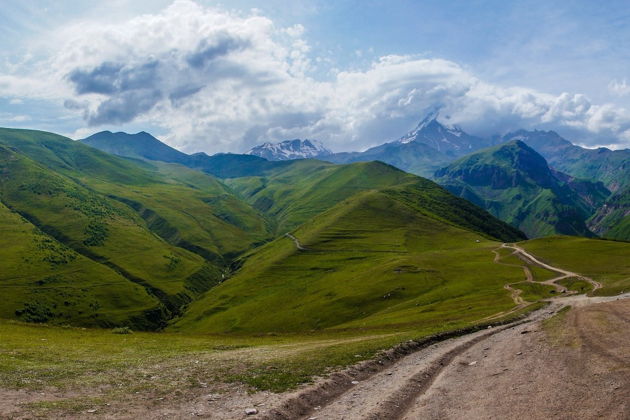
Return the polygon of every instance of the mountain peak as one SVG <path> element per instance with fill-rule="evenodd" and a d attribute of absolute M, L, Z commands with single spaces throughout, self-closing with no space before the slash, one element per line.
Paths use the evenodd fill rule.
<path fill-rule="evenodd" d="M 102 131 L 79 141 L 83 143 L 109 153 L 121 156 L 144 159 L 182 163 L 189 159 L 187 155 L 173 148 L 162 142 L 149 133 L 142 131 L 135 134 L 131 134 L 124 132 L 119 132 L 113 133 L 109 131 Z"/>
<path fill-rule="evenodd" d="M 415 130 L 419 131 L 427 127 L 432 123 L 434 122 L 438 124 L 437 118 L 439 117 L 440 112 L 439 108 L 434 108 L 436 109 L 431 110 L 418 125 Z"/>
<path fill-rule="evenodd" d="M 416 127 L 416 128 L 399 139 L 398 142 L 404 144 L 412 142 L 416 142 L 423 143 L 446 155 L 453 157 L 458 157 L 479 149 L 492 145 L 492 141 L 472 136 L 466 133 L 459 126 L 447 126 L 437 121 L 441 111 L 436 108 L 428 113 Z"/>
<path fill-rule="evenodd" d="M 327 156 L 333 153 L 323 145 L 323 143 L 317 140 L 301 139 L 294 139 L 292 140 L 287 140 L 277 143 L 266 142 L 249 150 L 246 154 L 258 156 L 272 161 L 302 159 L 315 158 Z"/>

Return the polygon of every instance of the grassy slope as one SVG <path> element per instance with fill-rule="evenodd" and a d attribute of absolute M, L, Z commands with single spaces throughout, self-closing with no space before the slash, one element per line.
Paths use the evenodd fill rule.
<path fill-rule="evenodd" d="M 343 165 L 334 165 L 314 160 L 293 161 L 289 166 L 269 172 L 266 176 L 231 179 L 228 184 L 259 210 L 264 212 L 277 223 L 277 233 L 283 234 L 340 202 L 360 192 L 379 190 L 388 190 L 391 197 L 405 202 L 417 211 L 436 217 L 441 217 L 443 221 L 472 229 L 496 238 L 513 238 L 522 235 L 518 231 L 494 219 L 487 213 L 465 201 L 455 197 L 431 181 L 404 172 L 389 165 L 379 162 L 366 162 Z"/>
<path fill-rule="evenodd" d="M 331 328 L 390 328 L 395 325 L 456 325 L 511 308 L 513 302 L 502 288 L 507 279 L 522 280 L 522 269 L 494 264 L 490 250 L 498 245 L 476 233 L 464 230 L 423 214 L 401 199 L 402 191 L 366 191 L 346 200 L 296 229 L 295 234 L 309 250 L 299 252 L 291 239 L 281 238 L 262 247 L 247 258 L 243 267 L 233 278 L 210 291 L 200 300 L 191 304 L 187 313 L 172 328 L 176 330 L 206 332 L 249 332 L 272 331 L 291 332 Z"/>
<path fill-rule="evenodd" d="M 75 252 L 39 230 L 17 214 L 0 203 L 0 248 L 2 252 L 2 275 L 0 279 L 0 288 L 3 298 L 3 303 L 0 307 L 0 318 L 14 318 L 17 311 L 22 319 L 38 322 L 48 321 L 52 316 L 56 322 L 108 326 L 125 323 L 129 318 L 142 317 L 143 312 L 159 306 L 157 299 L 148 295 L 144 288 L 128 281 L 110 268 L 95 262 Z"/>
<path fill-rule="evenodd" d="M 584 238 L 564 237 L 559 236 L 532 240 L 521 243 L 524 248 L 546 261 L 550 263 L 587 276 L 602 283 L 604 287 L 595 292 L 599 295 L 610 295 L 630 290 L 630 243 L 602 240 L 597 240 Z"/>
<path fill-rule="evenodd" d="M 264 212 L 277 221 L 277 230 L 281 234 L 294 228 L 344 199 L 362 191 L 386 187 L 403 183 L 415 178 L 414 176 L 380 163 L 372 162 L 347 165 L 336 165 L 315 160 L 299 160 L 277 170 L 270 172 L 267 176 L 236 178 L 228 181 L 228 185 L 244 197 L 257 209 Z"/>
<path fill-rule="evenodd" d="M 111 156 L 84 145 L 50 133 L 24 130 L 0 129 L 0 197 L 5 205 L 23 216 L 54 239 L 94 262 L 122 273 L 130 284 L 140 284 L 174 313 L 195 295 L 214 285 L 221 275 L 223 257 L 242 252 L 254 244 L 268 238 L 268 226 L 259 213 L 233 195 L 228 188 L 207 175 L 175 165 L 135 162 Z M 166 317 L 169 312 L 159 311 L 150 316 Z M 6 248 L 2 258 L 14 258 Z M 137 311 L 129 312 L 131 319 Z M 147 296 L 137 296 L 140 301 Z M 71 279 L 64 274 L 64 281 Z"/>

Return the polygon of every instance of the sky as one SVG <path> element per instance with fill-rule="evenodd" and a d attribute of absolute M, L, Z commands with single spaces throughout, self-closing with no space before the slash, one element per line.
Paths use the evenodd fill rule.
<path fill-rule="evenodd" d="M 51 131 L 78 139 L 103 130 L 132 132 L 147 131 L 184 152 L 243 152 L 262 142 L 298 138 L 320 139 L 333 151 L 359 150 L 401 137 L 418 123 L 428 111 L 440 108 L 440 121 L 480 136 L 503 134 L 520 128 L 554 130 L 573 142 L 588 147 L 630 148 L 630 5 L 627 1 L 481 0 L 309 0 L 223 1 L 202 0 L 16 1 L 0 0 L 0 126 Z"/>

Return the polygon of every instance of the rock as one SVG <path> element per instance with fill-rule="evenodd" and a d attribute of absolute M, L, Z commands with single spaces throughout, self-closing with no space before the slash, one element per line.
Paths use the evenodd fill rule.
<path fill-rule="evenodd" d="M 530 332 L 529 330 L 525 330 L 521 331 L 521 334 L 526 334 Z"/>
<path fill-rule="evenodd" d="M 516 355 L 522 355 L 522 352 L 517 352 Z"/>
<path fill-rule="evenodd" d="M 473 361 L 467 364 L 470 366 L 472 366 L 477 364 L 477 361 Z"/>
<path fill-rule="evenodd" d="M 88 412 L 86 413 L 96 413 L 97 409 L 90 409 L 86 411 Z"/>
<path fill-rule="evenodd" d="M 354 385 L 359 384 L 359 381 L 355 381 L 357 380 L 350 382 Z"/>
<path fill-rule="evenodd" d="M 258 412 L 259 411 L 255 408 L 247 408 L 249 409 L 245 409 L 245 414 L 249 416 L 250 415 L 256 415 Z"/>

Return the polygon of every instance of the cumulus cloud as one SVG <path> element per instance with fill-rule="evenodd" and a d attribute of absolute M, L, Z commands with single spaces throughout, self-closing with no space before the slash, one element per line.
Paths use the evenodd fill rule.
<path fill-rule="evenodd" d="M 300 25 L 283 28 L 264 16 L 239 14 L 202 6 L 190 0 L 178 0 L 161 12 L 114 24 L 87 22 L 65 27 L 50 36 L 56 51 L 29 75 L 0 75 L 0 95 L 15 97 L 45 97 L 62 102 L 68 111 L 82 116 L 86 124 L 95 128 L 129 123 L 154 125 L 169 133 L 165 139 L 171 144 L 190 152 L 242 151 L 262 141 L 301 137 L 319 138 L 336 150 L 359 149 L 398 137 L 420 120 L 424 112 L 437 106 L 446 122 L 459 125 L 475 134 L 489 135 L 519 128 L 556 128 L 570 130 L 583 143 L 628 143 L 630 139 L 630 114 L 625 110 L 609 105 L 596 105 L 583 95 L 566 93 L 553 95 L 521 87 L 504 87 L 485 82 L 457 63 L 446 60 L 394 55 L 382 57 L 365 69 L 350 71 L 333 70 L 331 79 L 319 80 L 314 77 L 316 66 L 327 65 L 326 60 L 310 57 L 311 49 L 303 37 L 307 29 Z M 619 93 L 630 90 L 624 82 L 616 82 L 608 88 Z"/>

